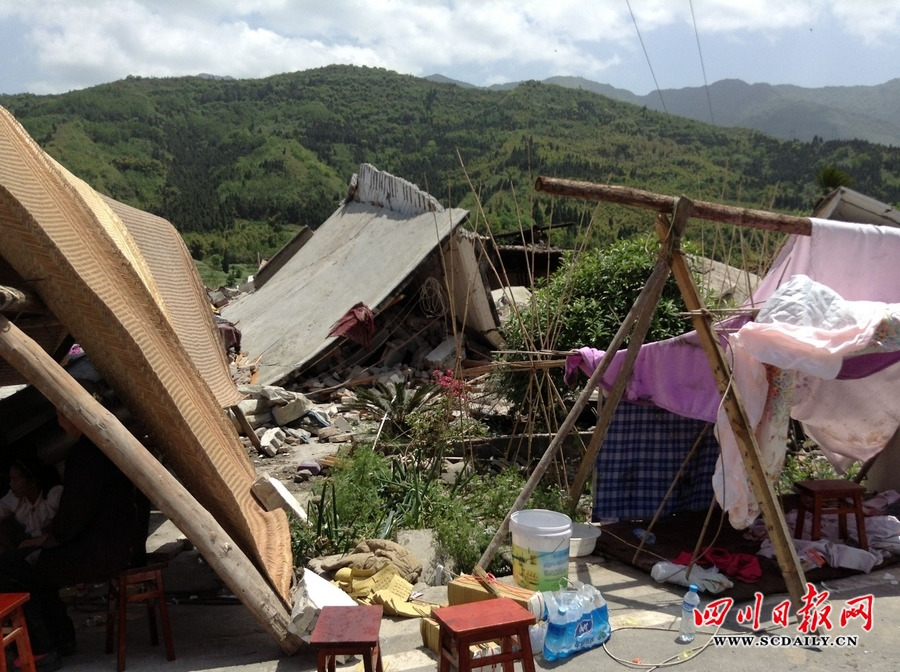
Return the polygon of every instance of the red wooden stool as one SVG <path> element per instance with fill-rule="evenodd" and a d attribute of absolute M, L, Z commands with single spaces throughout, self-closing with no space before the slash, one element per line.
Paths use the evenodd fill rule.
<path fill-rule="evenodd" d="M 369 672 L 383 672 L 381 653 L 379 641 L 379 632 L 383 609 L 381 605 L 362 605 L 358 606 L 325 606 L 321 610 L 310 640 L 311 646 L 318 649 L 318 672 L 335 672 L 335 657 L 339 655 L 359 655 L 363 657 L 364 671 Z"/>
<path fill-rule="evenodd" d="M 151 645 L 158 645 L 159 641 L 154 606 L 158 603 L 167 659 L 171 661 L 176 659 L 167 608 L 162 573 L 167 564 L 159 563 L 151 565 L 125 570 L 110 579 L 108 589 L 107 612 L 106 653 L 113 653 L 114 627 L 117 619 L 119 628 L 117 670 L 121 672 L 125 669 L 127 605 L 131 603 L 146 602 L 150 631 Z"/>
<path fill-rule="evenodd" d="M 14 642 L 16 645 L 17 653 L 21 663 L 21 669 L 25 672 L 35 672 L 35 664 L 26 625 L 23 607 L 30 597 L 29 593 L 0 593 L 0 621 L 4 627 L 9 623 L 10 631 L 2 635 L 2 645 L 3 651 L 0 651 L 0 670 L 6 672 L 7 668 L 6 661 L 6 648 Z"/>
<path fill-rule="evenodd" d="M 821 535 L 821 518 L 823 514 L 838 514 L 839 522 L 839 533 L 842 540 L 847 539 L 847 513 L 854 513 L 856 517 L 858 541 L 861 549 L 868 550 L 868 545 L 865 524 L 865 518 L 862 506 L 862 496 L 866 491 L 865 487 L 847 480 L 835 479 L 809 480 L 794 483 L 793 487 L 800 497 L 794 534 L 797 539 L 802 538 L 806 511 L 812 511 L 812 528 L 810 536 L 811 540 L 818 540 Z"/>
<path fill-rule="evenodd" d="M 451 665 L 461 672 L 468 672 L 474 668 L 502 663 L 504 672 L 512 672 L 516 660 L 520 661 L 525 672 L 534 672 L 535 668 L 529 633 L 529 625 L 535 623 L 535 616 L 510 598 L 497 598 L 436 609 L 431 613 L 440 626 L 440 653 L 439 672 L 449 672 Z M 472 659 L 470 645 L 492 641 L 500 643 L 501 652 Z M 518 650 L 513 651 L 514 643 L 518 643 Z"/>

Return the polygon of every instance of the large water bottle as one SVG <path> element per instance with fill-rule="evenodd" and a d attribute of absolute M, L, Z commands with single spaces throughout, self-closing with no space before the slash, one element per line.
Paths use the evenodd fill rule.
<path fill-rule="evenodd" d="M 556 611 L 551 612 L 546 635 L 544 640 L 543 655 L 546 661 L 551 661 L 571 655 L 575 649 L 575 631 L 576 623 L 580 615 L 580 609 L 574 597 L 574 592 L 566 591 L 560 591 L 557 595 Z"/>
<path fill-rule="evenodd" d="M 594 644 L 593 605 L 594 595 L 595 589 L 591 585 L 578 582 L 573 582 L 577 590 L 575 599 L 577 599 L 579 606 L 579 617 L 575 623 L 574 637 L 576 650 L 584 650 L 592 648 Z"/>
<path fill-rule="evenodd" d="M 609 639 L 611 632 L 608 607 L 607 602 L 599 590 L 593 589 L 593 600 L 591 613 L 593 625 L 593 646 L 599 646 Z"/>
<path fill-rule="evenodd" d="M 550 615 L 542 652 L 545 660 L 550 661 L 556 660 L 560 655 L 565 647 L 567 612 L 565 605 L 557 604 L 557 610 Z"/>
<path fill-rule="evenodd" d="M 551 591 L 546 591 L 542 592 L 537 592 L 533 593 L 528 602 L 528 609 L 535 617 L 537 622 L 544 621 L 548 621 L 550 614 L 556 610 L 556 604 L 555 593 Z"/>
<path fill-rule="evenodd" d="M 680 628 L 676 642 L 682 644 L 686 644 L 694 641 L 696 630 L 696 625 L 694 619 L 694 609 L 698 607 L 700 603 L 700 599 L 697 586 L 692 584 L 683 598 Z"/>

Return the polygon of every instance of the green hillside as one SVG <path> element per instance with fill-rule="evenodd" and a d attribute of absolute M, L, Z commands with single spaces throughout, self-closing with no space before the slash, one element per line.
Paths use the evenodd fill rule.
<path fill-rule="evenodd" d="M 900 149 L 858 141 L 782 141 L 755 131 L 721 128 L 664 114 L 587 91 L 528 81 L 508 91 L 466 88 L 371 68 L 331 66 L 256 80 L 214 80 L 203 78 L 133 78 L 57 96 L 0 96 L 0 103 L 13 113 L 47 152 L 102 193 L 169 219 L 181 231 L 195 257 L 224 268 L 268 256 L 301 225 L 318 226 L 339 204 L 350 176 L 362 161 L 414 182 L 445 204 L 472 210 L 472 226 L 498 233 L 524 226 L 594 221 L 590 241 L 598 245 L 648 228 L 647 214 L 608 206 L 552 199 L 532 193 L 534 177 L 545 175 L 621 185 L 737 205 L 808 214 L 821 194 L 815 175 L 824 167 L 835 167 L 852 176 L 857 190 L 890 203 L 900 203 Z M 584 229 L 569 225 L 552 234 L 555 243 L 571 246 Z"/>

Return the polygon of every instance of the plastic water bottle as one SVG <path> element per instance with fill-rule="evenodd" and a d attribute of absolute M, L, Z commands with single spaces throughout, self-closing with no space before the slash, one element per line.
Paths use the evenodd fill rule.
<path fill-rule="evenodd" d="M 694 609 L 698 607 L 700 603 L 700 599 L 697 586 L 692 584 L 683 598 L 681 620 L 679 634 L 676 640 L 677 643 L 684 644 L 690 643 L 695 639 L 696 627 L 694 619 Z"/>
<path fill-rule="evenodd" d="M 563 651 L 566 645 L 566 633 L 567 611 L 565 605 L 559 604 L 556 611 L 550 615 L 542 652 L 545 660 L 550 661 L 556 660 Z"/>
<path fill-rule="evenodd" d="M 579 597 L 582 607 L 582 616 L 576 627 L 576 648 L 580 650 L 593 648 L 602 644 L 608 639 L 610 631 L 608 607 L 601 593 L 593 585 L 576 583 L 579 587 Z"/>
<path fill-rule="evenodd" d="M 575 639 L 576 625 L 581 615 L 580 604 L 575 596 L 574 591 L 561 591 L 557 595 L 558 599 L 556 611 L 551 613 L 544 642 L 543 653 L 545 660 L 550 661 L 570 656 L 575 650 Z"/>
<path fill-rule="evenodd" d="M 528 609 L 535 617 L 537 622 L 544 621 L 548 621 L 550 614 L 556 610 L 556 603 L 555 594 L 551 591 L 546 591 L 542 592 L 537 592 L 533 593 L 528 602 Z"/>
<path fill-rule="evenodd" d="M 593 626 L 593 646 L 599 646 L 609 639 L 611 632 L 608 607 L 607 603 L 600 591 L 594 588 L 593 591 L 593 601 L 591 615 Z"/>
<path fill-rule="evenodd" d="M 594 644 L 593 603 L 595 589 L 591 585 L 578 582 L 574 582 L 577 589 L 576 599 L 577 599 L 580 607 L 579 612 L 579 617 L 576 622 L 574 636 L 576 650 L 584 650 L 592 648 Z"/>
<path fill-rule="evenodd" d="M 633 535 L 640 541 L 644 541 L 644 545 L 651 546 L 655 544 L 656 538 L 655 534 L 639 527 L 632 530 Z"/>

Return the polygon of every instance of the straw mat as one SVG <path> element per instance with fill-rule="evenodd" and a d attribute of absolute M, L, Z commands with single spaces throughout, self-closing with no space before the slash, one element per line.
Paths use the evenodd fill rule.
<path fill-rule="evenodd" d="M 129 408 L 149 428 L 177 477 L 259 567 L 288 605 L 292 564 L 287 520 L 283 511 L 265 512 L 251 496 L 254 468 L 213 392 L 198 371 L 173 324 L 176 306 L 165 307 L 162 290 L 154 281 L 149 264 L 112 208 L 43 152 L 7 111 L 0 107 L 0 254 L 91 356 L 94 364 Z"/>

